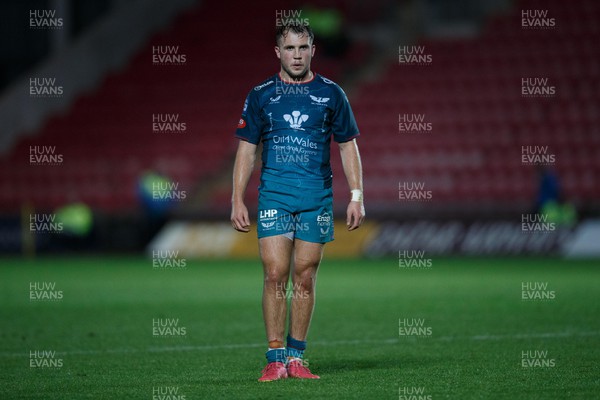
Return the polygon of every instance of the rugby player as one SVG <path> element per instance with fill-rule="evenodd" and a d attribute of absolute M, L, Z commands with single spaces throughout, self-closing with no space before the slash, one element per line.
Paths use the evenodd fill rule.
<path fill-rule="evenodd" d="M 362 168 L 356 139 L 360 134 L 346 94 L 337 84 L 311 70 L 311 60 L 315 53 L 314 36 L 310 27 L 303 24 L 289 24 L 277 28 L 275 53 L 280 62 L 280 72 L 251 89 L 246 99 L 235 136 L 240 139 L 234 164 L 231 224 L 237 231 L 249 233 L 251 224 L 244 197 L 248 182 L 253 170 L 257 147 L 262 142 L 262 165 L 259 192 L 257 231 L 264 274 L 262 305 L 268 345 L 266 354 L 267 362 L 259 381 L 271 381 L 289 377 L 309 379 L 320 379 L 317 375 L 312 374 L 303 359 L 309 327 L 314 308 L 316 279 L 325 243 L 334 240 L 333 217 L 332 172 L 330 164 L 330 149 L 331 139 L 338 143 L 344 171 L 351 193 L 346 216 L 347 229 L 351 231 L 359 228 L 365 217 L 363 201 Z M 292 294 L 287 338 L 284 346 L 288 290 Z M 286 288 L 291 272 L 292 288 Z"/>

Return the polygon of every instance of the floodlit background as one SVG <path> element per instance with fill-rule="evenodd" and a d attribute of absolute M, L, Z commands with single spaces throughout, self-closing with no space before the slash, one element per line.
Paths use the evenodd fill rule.
<path fill-rule="evenodd" d="M 415 321 L 430 335 L 450 336 L 433 310 L 451 316 L 461 302 L 439 296 L 450 308 L 440 311 L 429 297 L 431 310 L 418 312 L 419 292 L 407 303 L 395 285 L 384 291 L 367 285 L 371 276 L 385 276 L 384 284 L 426 286 L 439 295 L 452 297 L 456 292 L 435 291 L 456 273 L 457 291 L 474 289 L 484 297 L 495 286 L 479 275 L 488 267 L 512 271 L 512 278 L 497 278 L 513 289 L 490 300 L 490 307 L 517 301 L 502 312 L 517 315 L 524 300 L 533 301 L 541 315 L 579 315 L 578 321 L 550 327 L 545 319 L 524 319 L 514 334 L 576 335 L 598 345 L 598 328 L 588 320 L 597 311 L 586 298 L 567 298 L 580 292 L 597 300 L 597 262 L 600 239 L 600 4 L 593 0 L 564 1 L 506 0 L 368 0 L 246 1 L 186 0 L 13 0 L 0 4 L 0 254 L 0 288 L 6 301 L 2 316 L 4 367 L 14 376 L 8 393 L 29 397 L 28 386 L 41 377 L 31 375 L 31 359 L 54 360 L 52 368 L 64 373 L 76 353 L 93 345 L 106 352 L 117 335 L 122 349 L 139 340 L 133 333 L 119 333 L 129 312 L 157 300 L 142 293 L 157 293 L 168 301 L 184 285 L 182 301 L 206 306 L 225 292 L 248 293 L 253 336 L 246 338 L 243 328 L 226 343 L 260 343 L 262 336 L 259 307 L 261 276 L 255 229 L 260 160 L 245 195 L 254 225 L 251 234 L 236 233 L 229 224 L 232 167 L 237 141 L 233 136 L 245 97 L 254 86 L 280 70 L 273 50 L 275 25 L 291 20 L 309 23 L 317 36 L 312 70 L 340 84 L 349 97 L 361 134 L 358 143 L 362 156 L 367 220 L 360 230 L 349 234 L 343 227 L 349 193 L 335 142 L 332 146 L 337 240 L 326 247 L 322 270 L 336 271 L 320 279 L 321 295 L 340 278 L 355 289 L 339 293 L 340 298 L 380 299 L 384 305 L 413 305 L 405 311 L 380 311 L 389 321 L 358 318 L 357 338 L 350 334 L 347 340 L 389 340 L 359 322 L 401 329 L 391 340 L 403 341 L 402 327 Z M 170 318 L 182 319 L 190 338 L 185 346 L 217 346 L 232 320 L 201 319 L 196 331 L 192 315 L 175 306 L 141 319 L 150 338 L 151 323 L 168 323 Z M 450 389 L 428 381 L 403 381 L 395 371 L 383 386 L 391 398 L 407 396 L 422 388 L 433 398 L 457 398 Z M 62 310 L 76 322 L 84 313 L 90 325 L 79 332 L 97 344 L 59 340 L 65 333 L 54 315 Z M 517 368 L 525 358 L 554 363 L 558 346 L 544 343 L 511 349 Z M 148 380 L 140 391 L 145 399 L 176 387 L 193 399 L 199 383 Z M 97 333 L 91 312 L 113 294 L 119 302 L 114 314 L 98 314 L 113 322 L 114 335 Z M 456 335 L 501 334 L 496 328 L 455 321 Z M 250 382 L 261 367 L 262 346 L 251 345 L 248 354 L 256 358 L 250 369 Z M 595 386 L 584 374 L 577 386 L 585 393 Z M 50 383 L 42 385 L 48 398 L 61 395 Z M 317 301 L 315 326 L 325 326 Z M 193 335 L 207 330 L 214 332 L 196 342 Z M 554 350 L 555 358 L 527 352 Z M 208 285 L 200 296 L 189 284 Z M 139 296 L 119 297 L 127 290 L 139 290 Z M 253 396 L 252 388 L 235 396 Z M 371 272 L 359 269 L 361 265 L 373 265 Z M 57 351 L 52 357 L 36 351 Z M 160 292 L 161 282 L 172 290 Z M 91 388 L 88 397 L 101 396 Z"/>

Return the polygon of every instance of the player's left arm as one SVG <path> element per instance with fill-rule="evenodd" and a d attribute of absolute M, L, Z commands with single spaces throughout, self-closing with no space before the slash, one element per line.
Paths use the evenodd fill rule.
<path fill-rule="evenodd" d="M 355 138 L 350 141 L 339 143 L 341 158 L 344 172 L 350 188 L 352 196 L 347 208 L 347 227 L 349 231 L 356 229 L 363 223 L 365 216 L 365 211 L 363 197 L 362 166 L 358 146 Z"/>

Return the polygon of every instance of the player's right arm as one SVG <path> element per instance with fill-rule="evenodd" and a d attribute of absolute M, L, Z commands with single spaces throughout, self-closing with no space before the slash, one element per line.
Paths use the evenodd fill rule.
<path fill-rule="evenodd" d="M 244 140 L 239 140 L 239 143 L 234 164 L 233 179 L 232 204 L 231 218 L 232 226 L 237 230 L 241 232 L 249 232 L 250 221 L 249 220 L 248 210 L 244 202 L 244 197 L 247 186 L 254 167 L 257 145 L 251 143 Z"/>

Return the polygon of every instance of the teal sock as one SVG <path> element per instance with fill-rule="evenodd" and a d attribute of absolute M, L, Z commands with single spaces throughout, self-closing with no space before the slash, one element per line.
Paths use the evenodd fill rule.
<path fill-rule="evenodd" d="M 277 348 L 275 349 L 269 349 L 266 353 L 267 362 L 270 363 L 274 362 L 278 362 L 285 363 L 286 361 L 286 349 L 284 348 Z"/>
<path fill-rule="evenodd" d="M 306 347 L 306 341 L 302 341 L 294 339 L 288 333 L 287 340 L 287 358 L 302 358 Z"/>

